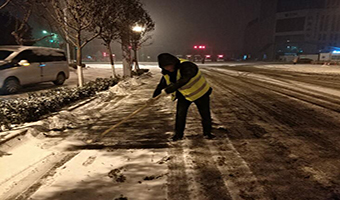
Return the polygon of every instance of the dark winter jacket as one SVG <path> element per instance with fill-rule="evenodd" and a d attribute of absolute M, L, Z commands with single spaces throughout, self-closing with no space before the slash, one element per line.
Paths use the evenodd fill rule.
<path fill-rule="evenodd" d="M 198 73 L 198 69 L 197 65 L 191 62 L 187 61 L 181 63 L 179 59 L 172 55 L 167 53 L 163 53 L 158 56 L 159 67 L 162 68 L 162 74 L 165 75 L 168 74 L 170 77 L 171 84 L 168 86 L 164 77 L 164 76 L 161 79 L 155 91 L 154 92 L 153 97 L 155 97 L 159 95 L 163 89 L 169 94 L 174 92 L 177 91 L 175 96 L 179 95 L 177 90 L 189 82 L 191 78 L 193 78 Z M 175 66 L 175 71 L 173 72 L 172 73 L 164 69 L 164 67 L 172 64 L 176 65 Z M 177 72 L 177 70 L 180 70 L 181 78 L 178 80 L 176 80 Z"/>

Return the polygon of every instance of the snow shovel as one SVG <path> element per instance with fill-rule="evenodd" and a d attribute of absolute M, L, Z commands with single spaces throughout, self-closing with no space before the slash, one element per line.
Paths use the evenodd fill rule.
<path fill-rule="evenodd" d="M 164 95 L 161 94 L 156 97 L 150 99 L 141 107 L 136 110 L 132 113 L 127 116 L 122 120 L 118 123 L 114 125 L 99 135 L 99 136 L 92 140 L 87 140 L 86 143 L 89 144 L 96 142 L 98 142 L 108 133 L 114 129 L 128 120 L 145 109 L 146 108 L 150 106 L 157 100 Z M 151 103 L 147 103 L 150 101 L 151 99 Z"/>

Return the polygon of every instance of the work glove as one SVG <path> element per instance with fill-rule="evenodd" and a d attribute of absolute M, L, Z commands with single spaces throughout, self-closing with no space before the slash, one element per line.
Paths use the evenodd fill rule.
<path fill-rule="evenodd" d="M 164 88 L 163 90 L 162 90 L 160 95 L 165 96 L 169 95 L 168 94 L 165 90 Z"/>
<path fill-rule="evenodd" d="M 146 101 L 146 104 L 150 105 L 154 103 L 156 100 L 155 98 L 157 98 L 155 97 L 153 98 L 151 98 Z M 165 90 L 164 88 L 159 95 L 157 97 L 160 96 L 160 97 L 163 96 L 167 96 L 168 94 Z"/>

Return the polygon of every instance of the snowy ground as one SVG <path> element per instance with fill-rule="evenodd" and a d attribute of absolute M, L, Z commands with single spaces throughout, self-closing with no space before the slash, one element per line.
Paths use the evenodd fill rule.
<path fill-rule="evenodd" d="M 38 189 L 31 199 L 53 199 L 60 195 L 65 199 L 111 199 L 118 198 L 122 195 L 134 199 L 164 199 L 165 193 L 165 176 L 167 172 L 166 162 L 167 154 L 164 149 L 133 148 L 113 148 L 125 142 L 124 135 L 129 133 L 120 131 L 116 132 L 121 139 L 110 142 L 113 150 L 105 150 L 87 149 L 85 141 L 90 138 L 96 136 L 117 121 L 139 106 L 150 97 L 151 93 L 145 93 L 145 89 L 139 91 L 136 89 L 145 85 L 149 86 L 149 76 L 145 75 L 138 79 L 131 79 L 120 83 L 107 92 L 102 92 L 97 99 L 82 107 L 71 111 L 65 110 L 38 123 L 26 124 L 29 128 L 28 133 L 20 138 L 20 142 L 12 141 L 1 149 L 1 153 L 0 181 L 1 185 L 0 193 L 1 199 L 11 198 L 22 190 L 39 187 L 31 183 L 38 179 L 43 178 L 44 186 Z M 130 132 L 141 138 L 137 141 L 143 143 L 143 136 L 150 134 L 148 130 L 137 134 L 135 129 Z M 163 124 L 153 125 L 154 132 Z M 47 173 L 51 173 L 55 176 L 42 178 Z M 135 144 L 138 145 L 154 145 L 146 140 L 146 144 Z M 24 199 L 32 193 L 22 194 Z M 86 148 L 81 151 L 76 149 L 82 147 Z M 16 182 L 21 182 L 20 187 Z M 152 198 L 157 195 L 160 198 Z M 136 103 L 140 105 L 131 106 Z M 161 146 L 166 144 L 158 144 Z"/>
<path fill-rule="evenodd" d="M 65 199 L 167 199 L 171 200 L 204 199 L 340 199 L 340 113 L 340 66 L 256 64 L 232 65 L 228 66 L 204 64 L 199 66 L 214 90 L 210 100 L 213 117 L 213 133 L 218 136 L 215 140 L 203 140 L 199 114 L 194 105 L 189 109 L 185 140 L 173 143 L 168 140 L 172 133 L 174 123 L 175 105 L 168 97 L 162 99 L 105 136 L 100 143 L 90 144 L 84 142 L 97 136 L 143 105 L 151 95 L 160 77 L 159 68 L 154 64 L 141 66 L 151 70 L 151 74 L 124 81 L 107 91 L 100 93 L 96 99 L 76 109 L 68 109 L 35 123 L 26 124 L 29 128 L 25 134 L 0 146 L 0 199 L 39 199 L 44 200 Z M 88 76 L 109 75 L 109 66 L 89 64 Z"/>
<path fill-rule="evenodd" d="M 104 78 L 108 78 L 113 75 L 112 74 L 111 66 L 108 64 L 104 64 L 88 63 L 86 64 L 87 68 L 83 69 L 84 76 L 85 82 L 96 79 L 98 77 Z M 61 86 L 56 86 L 51 82 L 47 82 L 43 83 L 25 86 L 20 90 L 19 94 L 9 95 L 0 95 L 0 100 L 3 99 L 8 99 L 22 97 L 27 97 L 29 92 L 40 92 L 55 88 Z M 76 70 L 72 69 L 70 69 L 70 75 L 69 79 L 67 79 L 62 87 L 76 87 L 78 82 Z M 140 67 L 143 68 L 152 68 L 156 69 L 159 67 L 154 63 L 141 63 Z M 117 75 L 122 75 L 122 65 L 118 63 L 118 64 L 115 65 Z"/>
<path fill-rule="evenodd" d="M 263 65 L 258 65 L 254 64 L 253 66 L 255 67 L 267 69 L 272 69 L 286 71 L 298 72 L 313 73 L 321 73 L 325 74 L 330 73 L 339 74 L 340 72 L 340 66 L 334 65 L 319 65 L 301 64 L 293 65 L 289 64 L 285 64 Z"/>

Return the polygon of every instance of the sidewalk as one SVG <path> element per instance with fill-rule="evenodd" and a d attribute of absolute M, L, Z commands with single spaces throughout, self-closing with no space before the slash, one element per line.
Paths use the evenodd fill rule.
<path fill-rule="evenodd" d="M 152 93 L 160 78 L 159 69 L 152 70 L 153 77 L 144 76 L 139 79 L 132 79 L 121 83 L 106 92 L 101 93 L 98 98 L 87 104 L 72 111 L 64 111 L 43 121 L 44 130 L 33 128 L 29 129 L 22 143 L 12 148 L 8 148 L 7 155 L 0 157 L 0 169 L 5 171 L 0 173 L 0 186 L 1 190 L 0 198 L 5 199 L 27 190 L 20 197 L 39 200 L 58 199 L 117 199 L 125 197 L 129 199 L 165 199 L 166 195 L 167 151 L 169 134 L 172 133 L 174 105 L 168 97 L 162 99 L 153 106 L 145 110 L 105 136 L 99 145 L 87 145 L 85 141 L 101 133 L 144 104 L 147 99 L 151 97 Z"/>

